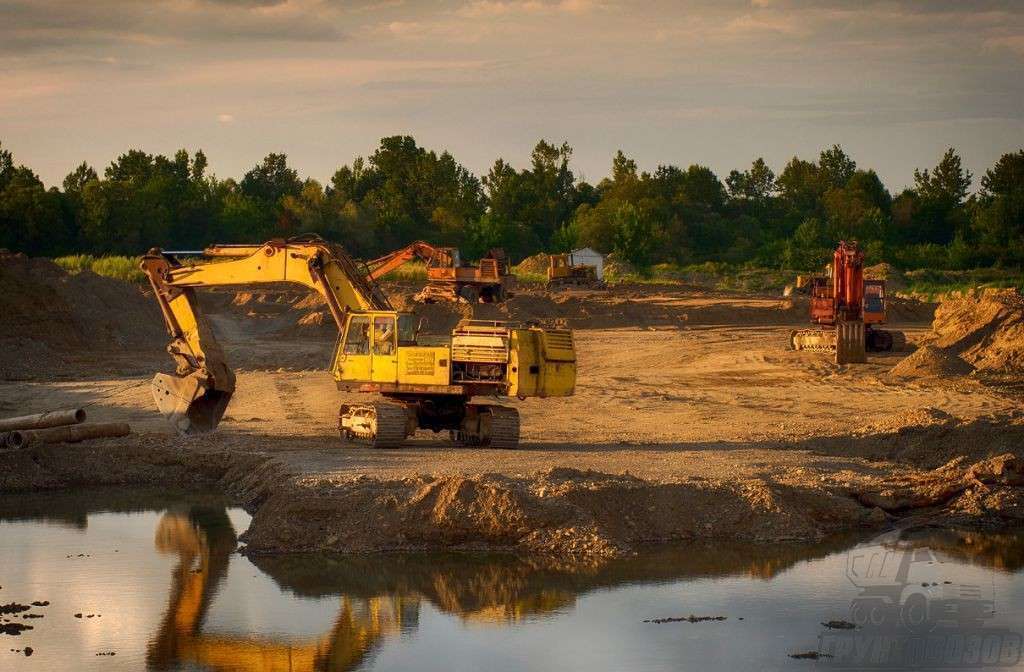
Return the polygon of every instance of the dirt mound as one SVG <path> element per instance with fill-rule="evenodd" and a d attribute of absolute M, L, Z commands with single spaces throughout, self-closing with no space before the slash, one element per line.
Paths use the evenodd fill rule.
<path fill-rule="evenodd" d="M 512 269 L 514 273 L 545 275 L 549 266 L 549 255 L 545 253 L 538 253 L 524 259 Z"/>
<path fill-rule="evenodd" d="M 382 550 L 449 549 L 510 549 L 569 557 L 621 556 L 643 543 L 702 538 L 759 540 L 820 539 L 832 531 L 869 523 L 869 512 L 844 495 L 785 486 L 761 479 L 727 483 L 708 482 L 656 483 L 633 477 L 558 467 L 521 478 L 494 474 L 435 477 L 430 475 L 387 482 L 363 475 L 343 481 L 334 480 L 320 488 L 322 495 L 310 500 L 307 482 L 297 491 L 277 489 L 257 512 L 243 538 L 250 552 L 309 551 L 369 552 Z"/>
<path fill-rule="evenodd" d="M 887 291 L 890 295 L 903 290 L 907 287 L 907 282 L 902 272 L 888 263 L 884 262 L 871 266 L 865 267 L 863 271 L 865 279 L 874 280 L 885 280 Z"/>
<path fill-rule="evenodd" d="M 34 259 L 19 255 L 2 255 L 0 262 L 0 377 L 16 379 L 41 375 L 69 375 L 67 367 L 94 361 L 97 354 L 135 350 L 160 353 L 167 340 L 162 318 L 155 302 L 144 294 L 143 288 L 86 271 L 71 276 L 48 259 Z"/>
<path fill-rule="evenodd" d="M 933 324 L 934 337 L 929 341 L 933 345 L 950 351 L 980 370 L 1005 371 L 1024 371 L 1024 298 L 1017 289 L 985 289 L 948 299 L 937 307 Z"/>
<path fill-rule="evenodd" d="M 938 304 L 911 298 L 895 297 L 890 293 L 886 301 L 886 308 L 887 322 L 891 324 L 921 322 L 932 322 Z"/>
<path fill-rule="evenodd" d="M 903 378 L 917 378 L 959 376 L 968 375 L 973 372 L 974 367 L 952 352 L 930 345 L 925 345 L 898 363 L 889 373 L 893 376 Z"/>

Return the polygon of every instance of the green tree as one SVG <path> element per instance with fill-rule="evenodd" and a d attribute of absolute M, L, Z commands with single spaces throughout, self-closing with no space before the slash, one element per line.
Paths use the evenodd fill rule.
<path fill-rule="evenodd" d="M 983 256 L 1005 263 L 1024 263 L 1024 150 L 1003 155 L 992 168 L 987 171 L 981 180 L 981 191 L 973 212 L 971 227 L 973 235 L 983 249 Z"/>
<path fill-rule="evenodd" d="M 616 210 L 614 219 L 615 227 L 615 237 L 614 250 L 640 270 L 649 267 L 653 246 L 653 225 L 649 218 L 645 217 L 634 205 L 627 203 L 622 205 Z"/>
<path fill-rule="evenodd" d="M 821 152 L 818 164 L 818 172 L 819 178 L 822 182 L 822 190 L 845 187 L 847 183 L 853 176 L 856 170 L 856 164 L 837 143 L 830 148 Z"/>
<path fill-rule="evenodd" d="M 298 176 L 298 172 L 288 166 L 286 154 L 271 153 L 264 158 L 262 162 L 246 173 L 240 184 L 241 193 L 247 197 L 275 205 L 283 196 L 298 196 L 302 188 L 302 183 Z"/>
<path fill-rule="evenodd" d="M 749 170 L 741 172 L 735 170 L 731 171 L 726 181 L 729 194 L 732 198 L 743 199 L 763 204 L 773 195 L 776 189 L 775 175 L 763 159 L 759 157 L 753 163 Z"/>
<path fill-rule="evenodd" d="M 962 161 L 953 148 L 949 148 L 934 169 L 914 170 L 916 200 L 912 218 L 912 226 L 908 242 L 947 244 L 953 240 L 958 231 L 963 232 L 969 219 L 963 205 L 972 181 L 972 174 L 962 167 Z"/>

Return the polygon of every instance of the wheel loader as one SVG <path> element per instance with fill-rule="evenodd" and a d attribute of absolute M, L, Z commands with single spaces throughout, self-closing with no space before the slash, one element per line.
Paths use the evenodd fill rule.
<path fill-rule="evenodd" d="M 227 286 L 242 287 L 270 283 L 294 283 L 319 291 L 341 333 L 329 367 L 339 390 L 377 395 L 340 406 L 338 424 L 343 441 L 375 447 L 398 447 L 419 428 L 448 433 L 456 444 L 515 449 L 519 440 L 519 411 L 493 402 L 503 397 L 561 397 L 573 395 L 576 375 L 576 356 L 572 332 L 488 321 L 465 321 L 440 340 L 421 338 L 418 320 L 412 313 L 395 311 L 373 279 L 366 276 L 342 247 L 313 235 L 255 245 L 218 245 L 205 249 L 204 256 L 229 258 L 182 264 L 174 254 L 152 248 L 140 264 L 151 285 L 172 340 L 166 349 L 178 365 L 174 374 L 157 373 L 151 385 L 158 409 L 180 433 L 211 431 L 218 425 L 235 389 L 235 377 L 197 303 L 195 289 Z"/>
<path fill-rule="evenodd" d="M 837 364 L 866 362 L 866 351 L 889 351 L 902 348 L 906 338 L 902 332 L 883 330 L 878 327 L 886 322 L 886 297 L 884 280 L 865 280 L 863 275 L 864 257 L 856 242 L 841 241 L 833 256 L 833 262 L 828 275 L 811 277 L 809 281 L 810 297 L 810 319 L 818 327 L 791 331 L 790 345 L 793 350 L 808 350 L 833 354 Z"/>

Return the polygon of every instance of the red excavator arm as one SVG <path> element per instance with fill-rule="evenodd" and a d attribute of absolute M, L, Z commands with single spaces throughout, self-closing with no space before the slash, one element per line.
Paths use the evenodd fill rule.
<path fill-rule="evenodd" d="M 833 325 L 840 319 L 847 321 L 861 320 L 863 316 L 864 284 L 863 274 L 864 256 L 856 242 L 848 243 L 842 240 L 834 253 L 833 258 L 831 284 L 826 277 L 815 277 L 812 282 L 811 314 L 812 322 L 824 325 Z"/>
<path fill-rule="evenodd" d="M 436 254 L 437 249 L 423 241 L 416 241 L 405 247 L 373 260 L 366 263 L 369 270 L 367 278 L 372 281 L 381 277 L 412 260 L 418 258 L 427 263 Z"/>
<path fill-rule="evenodd" d="M 863 274 L 864 255 L 855 242 L 851 243 L 841 241 L 834 254 L 833 269 L 834 297 L 836 315 L 846 320 L 858 320 L 863 318 L 864 280 Z"/>

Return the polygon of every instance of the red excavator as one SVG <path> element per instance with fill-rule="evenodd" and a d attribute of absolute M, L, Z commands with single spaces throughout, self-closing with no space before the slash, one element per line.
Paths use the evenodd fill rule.
<path fill-rule="evenodd" d="M 866 362 L 866 351 L 880 352 L 901 348 L 905 338 L 902 332 L 884 330 L 877 327 L 886 322 L 886 298 L 884 280 L 864 280 L 864 255 L 855 242 L 841 241 L 833 256 L 833 262 L 826 276 L 812 277 L 810 285 L 810 319 L 818 328 L 795 330 L 791 333 L 790 343 L 793 350 L 810 350 L 834 354 L 837 364 Z"/>
<path fill-rule="evenodd" d="M 416 300 L 425 303 L 462 300 L 472 303 L 495 303 L 503 301 L 511 294 L 515 278 L 509 272 L 507 259 L 502 249 L 491 249 L 475 266 L 462 264 L 458 248 L 448 247 L 435 247 L 423 241 L 417 241 L 405 247 L 368 262 L 368 279 L 375 280 L 417 258 L 425 262 L 428 282 L 425 288 L 415 296 Z"/>

